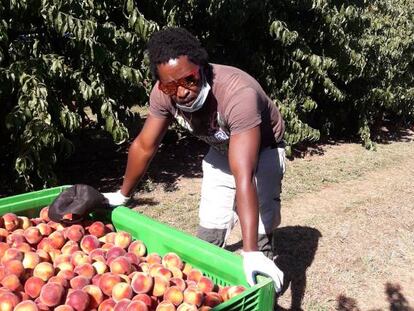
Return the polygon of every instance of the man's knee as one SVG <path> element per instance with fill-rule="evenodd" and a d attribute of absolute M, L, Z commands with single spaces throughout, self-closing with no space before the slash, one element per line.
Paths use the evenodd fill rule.
<path fill-rule="evenodd" d="M 201 239 L 217 246 L 221 247 L 224 245 L 227 229 L 210 229 L 203 227 L 199 225 L 197 231 L 197 237 Z"/>

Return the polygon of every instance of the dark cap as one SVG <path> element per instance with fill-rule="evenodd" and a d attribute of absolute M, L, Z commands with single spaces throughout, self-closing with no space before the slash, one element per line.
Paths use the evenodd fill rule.
<path fill-rule="evenodd" d="M 104 209 L 109 207 L 107 199 L 97 190 L 89 185 L 81 184 L 75 184 L 75 185 L 65 190 L 57 196 L 49 207 L 48 215 L 50 219 L 56 222 L 70 224 L 79 222 L 85 219 L 88 215 L 88 214 L 94 210 Z"/>

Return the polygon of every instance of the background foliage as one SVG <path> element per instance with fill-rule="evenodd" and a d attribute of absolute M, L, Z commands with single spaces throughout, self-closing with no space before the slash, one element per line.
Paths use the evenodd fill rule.
<path fill-rule="evenodd" d="M 73 141 L 91 128 L 105 130 L 119 144 L 129 139 L 128 124 L 137 121 L 129 109 L 134 105 L 146 105 L 151 84 L 145 52 L 145 43 L 153 32 L 167 25 L 185 26 L 201 40 L 209 52 L 211 61 L 238 66 L 257 78 L 282 111 L 287 125 L 286 140 L 290 146 L 327 137 L 357 137 L 368 148 L 374 148 L 375 132 L 386 123 L 410 124 L 413 120 L 414 104 L 414 3 L 409 0 L 347 0 L 340 1 L 318 0 L 215 0 L 207 1 L 159 0 L 135 2 L 131 0 L 123 2 L 107 0 L 86 1 L 34 0 L 0 0 L 0 111 L 1 169 L 8 182 L 30 189 L 50 186 L 58 183 L 54 170 L 59 160 L 73 153 Z"/>

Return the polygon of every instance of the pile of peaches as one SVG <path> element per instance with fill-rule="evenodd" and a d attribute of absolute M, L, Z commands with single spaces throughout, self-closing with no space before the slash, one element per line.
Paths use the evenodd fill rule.
<path fill-rule="evenodd" d="M 80 224 L 65 225 L 51 221 L 48 216 L 48 206 L 40 211 L 39 218 L 30 218 L 9 213 L 0 216 L 0 311 L 35 311 L 40 310 L 73 311 L 95 310 L 102 311 L 172 311 L 209 310 L 221 303 L 239 294 L 246 289 L 242 286 L 219 286 L 197 269 L 186 263 L 176 254 L 171 252 L 161 256 L 156 253 L 148 253 L 145 244 L 139 240 L 133 240 L 128 232 L 114 230 L 114 226 L 98 221 L 85 221 Z"/>

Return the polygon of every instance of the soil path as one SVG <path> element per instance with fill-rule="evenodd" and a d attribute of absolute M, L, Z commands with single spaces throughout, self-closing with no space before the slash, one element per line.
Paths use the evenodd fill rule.
<path fill-rule="evenodd" d="M 412 183 L 414 178 L 414 143 L 407 143 L 398 161 L 385 168 L 379 167 L 353 180 L 328 185 L 319 191 L 298 195 L 283 204 L 283 218 L 281 226 L 277 229 L 276 249 L 280 256 L 279 261 L 290 280 L 290 287 L 278 301 L 280 308 L 311 310 L 354 310 L 358 307 L 362 310 L 412 310 L 409 306 L 414 306 L 414 216 L 414 187 Z M 236 228 L 232 234 L 230 243 L 234 243 L 233 248 L 240 246 L 240 228 Z M 346 156 L 346 144 L 327 152 L 326 157 L 338 152 Z"/>

